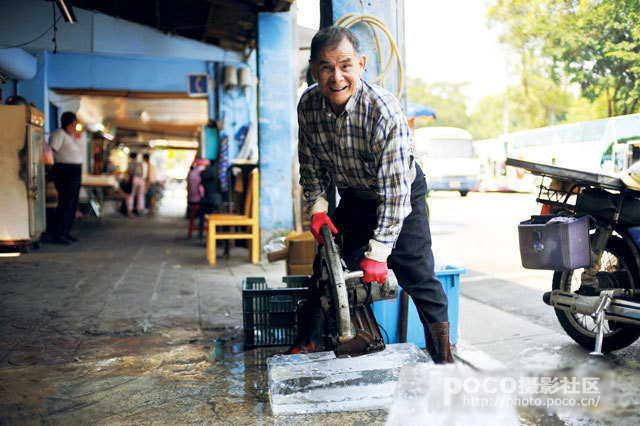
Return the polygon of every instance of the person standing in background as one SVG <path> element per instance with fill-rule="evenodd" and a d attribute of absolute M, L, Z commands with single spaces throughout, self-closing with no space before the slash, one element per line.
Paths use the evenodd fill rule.
<path fill-rule="evenodd" d="M 79 241 L 70 234 L 73 227 L 78 206 L 79 193 L 81 185 L 82 166 L 86 153 L 85 141 L 77 128 L 78 122 L 75 113 L 66 111 L 61 115 L 61 126 L 50 135 L 49 146 L 53 150 L 55 163 L 52 167 L 52 176 L 58 196 L 58 201 L 55 214 L 55 222 L 52 242 L 58 244 L 68 244 Z"/>
<path fill-rule="evenodd" d="M 209 164 L 200 174 L 200 186 L 204 192 L 199 202 L 200 206 L 198 210 L 199 224 L 199 239 L 203 238 L 205 214 L 220 212 L 220 208 L 223 198 L 222 187 L 219 176 L 218 160 L 211 160 Z"/>
<path fill-rule="evenodd" d="M 145 184 L 146 190 L 146 198 L 149 208 L 148 215 L 154 215 L 155 211 L 156 203 L 160 193 L 160 182 L 159 182 L 155 165 L 150 161 L 150 155 L 146 153 L 143 156 L 144 164 L 146 168 L 144 175 Z"/>
<path fill-rule="evenodd" d="M 188 204 L 187 213 L 187 217 L 189 217 L 193 204 L 199 204 L 201 199 L 204 194 L 204 189 L 201 185 L 201 173 L 209 163 L 209 160 L 203 159 L 195 159 L 192 167 L 187 176 L 187 198 Z"/>
<path fill-rule="evenodd" d="M 136 214 L 139 215 L 144 212 L 144 194 L 145 182 L 143 178 L 143 164 L 137 160 L 137 153 L 129 153 L 130 160 L 128 164 L 128 172 L 131 176 L 132 188 L 131 192 L 127 200 L 127 216 L 133 216 L 134 204 L 134 198 L 137 198 L 136 203 Z"/>

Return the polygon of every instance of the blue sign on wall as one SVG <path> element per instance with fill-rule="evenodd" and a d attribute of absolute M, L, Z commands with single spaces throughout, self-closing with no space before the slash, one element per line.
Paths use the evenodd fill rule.
<path fill-rule="evenodd" d="M 187 74 L 187 92 L 188 96 L 193 97 L 204 97 L 208 95 L 208 74 L 204 73 L 197 73 L 193 74 Z"/>

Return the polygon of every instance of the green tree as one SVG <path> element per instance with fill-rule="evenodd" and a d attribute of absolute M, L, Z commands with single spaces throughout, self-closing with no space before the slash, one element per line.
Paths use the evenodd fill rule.
<path fill-rule="evenodd" d="M 572 82 L 578 83 L 581 87 L 582 95 L 591 101 L 605 100 L 608 116 L 628 114 L 640 111 L 640 2 L 636 0 L 548 0 L 555 4 L 556 14 L 551 17 L 553 30 L 545 41 L 545 50 L 556 61 L 560 63 Z"/>
<path fill-rule="evenodd" d="M 474 106 L 470 115 L 470 125 L 468 129 L 476 139 L 483 139 L 494 138 L 504 133 L 505 105 L 507 109 L 507 131 L 512 132 L 529 129 L 536 127 L 530 120 L 528 105 L 522 86 L 517 85 L 509 88 L 504 95 L 488 96 L 483 98 Z M 551 115 L 555 115 L 558 122 L 566 116 L 566 112 L 573 103 L 572 97 L 565 93 L 555 93 L 552 87 L 549 97 L 554 96 L 556 100 L 547 102 L 559 105 L 558 111 L 547 110 L 538 105 L 535 113 L 540 114 L 539 118 L 542 122 L 546 113 L 549 120 L 544 124 L 552 124 Z M 537 101 L 542 105 L 545 100 Z"/>
<path fill-rule="evenodd" d="M 427 125 L 448 126 L 464 128 L 468 127 L 470 123 L 470 119 L 467 113 L 467 98 L 462 91 L 468 83 L 457 83 L 439 82 L 428 84 L 417 78 L 409 78 L 407 84 L 407 97 L 409 101 L 429 106 L 435 110 L 437 119 L 434 123 L 418 122 L 416 127 L 423 127 Z"/>
<path fill-rule="evenodd" d="M 607 106 L 607 102 L 605 97 L 601 95 L 600 97 L 593 102 L 584 97 L 577 97 L 568 110 L 567 113 L 565 122 L 569 123 L 578 122 L 589 121 L 608 117 Z"/>
<path fill-rule="evenodd" d="M 479 140 L 494 138 L 503 133 L 504 127 L 504 113 L 506 98 L 503 94 L 502 96 L 484 96 L 473 108 L 470 117 L 470 125 L 467 130 L 472 134 L 474 139 Z"/>
<path fill-rule="evenodd" d="M 516 108 L 514 114 L 520 115 L 529 128 L 541 127 L 555 121 L 555 117 L 565 115 L 570 97 L 559 84 L 558 76 L 554 74 L 555 65 L 551 57 L 542 55 L 546 37 L 550 30 L 548 13 L 550 0 L 496 0 L 488 9 L 487 16 L 489 25 L 501 27 L 500 41 L 511 49 L 517 59 L 514 66 L 520 81 L 520 85 L 509 90 L 510 104 Z"/>

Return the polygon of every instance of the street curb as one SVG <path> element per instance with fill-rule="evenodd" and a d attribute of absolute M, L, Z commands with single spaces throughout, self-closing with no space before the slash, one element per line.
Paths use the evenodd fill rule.
<path fill-rule="evenodd" d="M 460 338 L 454 348 L 454 358 L 462 363 L 479 370 L 488 369 L 497 369 L 506 367 L 503 363 L 495 359 L 486 353 L 465 342 Z"/>

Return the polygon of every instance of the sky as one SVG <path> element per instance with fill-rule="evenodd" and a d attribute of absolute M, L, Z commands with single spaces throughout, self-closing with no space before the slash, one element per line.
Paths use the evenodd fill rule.
<path fill-rule="evenodd" d="M 506 87 L 507 69 L 505 58 L 505 48 L 498 43 L 498 28 L 488 29 L 485 18 L 488 0 L 405 0 L 406 69 L 408 77 L 418 77 L 427 83 L 443 81 L 452 82 L 469 82 L 470 85 L 466 93 L 470 100 L 470 107 L 485 95 L 495 95 L 503 93 Z"/>
<path fill-rule="evenodd" d="M 419 78 L 428 83 L 445 82 L 470 82 L 465 94 L 469 97 L 468 107 L 473 107 L 483 96 L 502 94 L 506 87 L 507 68 L 505 58 L 505 48 L 497 43 L 498 29 L 487 29 L 485 16 L 488 0 L 405 0 L 406 73 L 408 77 Z M 317 29 L 319 15 L 318 0 L 297 0 L 298 14 L 298 24 Z"/>

